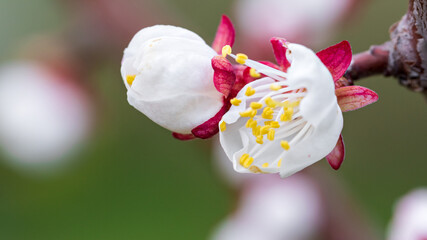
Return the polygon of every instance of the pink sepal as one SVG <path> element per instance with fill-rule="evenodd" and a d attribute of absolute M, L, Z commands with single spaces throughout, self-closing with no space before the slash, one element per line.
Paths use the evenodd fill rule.
<path fill-rule="evenodd" d="M 220 23 L 217 30 L 216 35 L 212 44 L 212 48 L 219 54 L 221 54 L 222 50 L 222 49 L 225 45 L 229 45 L 232 47 L 234 43 L 235 39 L 235 30 L 233 25 L 230 19 L 225 15 L 223 15 Z"/>
<path fill-rule="evenodd" d="M 340 167 L 345 157 L 345 149 L 344 142 L 341 134 L 340 136 L 335 147 L 326 157 L 327 160 L 330 165 L 334 170 L 338 170 Z"/>
<path fill-rule="evenodd" d="M 338 103 L 343 113 L 344 112 L 356 110 L 365 106 L 373 103 L 377 101 L 379 97 L 375 92 L 367 88 L 359 86 L 346 86 L 334 90 L 338 100 Z"/>
<path fill-rule="evenodd" d="M 172 136 L 177 139 L 185 141 L 187 140 L 191 140 L 195 138 L 196 137 L 192 134 L 182 134 L 174 132 L 172 132 Z"/>
<path fill-rule="evenodd" d="M 215 135 L 219 132 L 219 127 L 218 125 L 223 115 L 227 112 L 230 107 L 230 103 L 226 100 L 223 106 L 216 115 L 202 124 L 198 126 L 191 131 L 194 136 L 198 138 L 206 139 L 211 137 Z"/>
<path fill-rule="evenodd" d="M 233 71 L 233 67 L 231 63 L 225 58 L 221 56 L 216 56 L 212 58 L 211 62 L 214 73 L 213 79 L 215 88 L 227 98 L 230 93 L 232 87 L 233 87 L 236 77 Z"/>
<path fill-rule="evenodd" d="M 351 62 L 352 58 L 352 54 L 351 47 L 348 41 L 342 41 L 342 42 L 327 48 L 317 53 L 317 55 L 323 63 L 328 69 L 331 72 L 334 82 L 341 78 L 349 66 Z"/>
<path fill-rule="evenodd" d="M 282 72 L 283 70 L 285 73 L 290 65 L 290 63 L 287 58 L 286 53 L 288 49 L 286 44 L 287 42 L 285 39 L 281 38 L 273 37 L 270 41 L 272 45 L 275 57 L 278 64 L 281 68 Z"/>

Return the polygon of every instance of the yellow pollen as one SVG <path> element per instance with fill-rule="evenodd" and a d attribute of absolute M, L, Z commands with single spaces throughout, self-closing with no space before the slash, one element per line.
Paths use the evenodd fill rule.
<path fill-rule="evenodd" d="M 293 108 L 289 107 L 291 108 L 286 108 L 284 109 L 284 113 L 281 115 L 280 120 L 285 122 L 288 121 L 292 120 L 293 110 Z"/>
<path fill-rule="evenodd" d="M 277 102 L 272 99 L 271 97 L 267 97 L 265 100 L 265 103 L 271 108 L 275 108 L 277 106 Z"/>
<path fill-rule="evenodd" d="M 250 86 L 246 89 L 245 94 L 247 96 L 253 96 L 251 95 L 255 94 L 255 90 Z"/>
<path fill-rule="evenodd" d="M 239 161 L 241 165 L 243 165 L 245 161 L 249 158 L 249 154 L 246 153 L 241 156 Z"/>
<path fill-rule="evenodd" d="M 260 128 L 260 134 L 263 135 L 267 134 L 268 133 L 270 128 L 272 127 L 268 125 L 266 126 L 264 126 Z"/>
<path fill-rule="evenodd" d="M 243 167 L 248 168 L 249 168 L 249 166 L 253 163 L 254 159 L 253 157 L 249 157 L 244 161 L 243 166 Z"/>
<path fill-rule="evenodd" d="M 247 120 L 246 125 L 245 124 L 246 128 L 250 128 L 251 125 L 254 120 L 252 119 L 254 118 L 249 118 L 251 119 Z"/>
<path fill-rule="evenodd" d="M 130 86 L 131 86 L 136 77 L 136 75 L 127 75 L 126 78 L 126 80 L 129 85 Z"/>
<path fill-rule="evenodd" d="M 254 68 L 251 68 L 249 72 L 251 77 L 256 78 L 262 77 L 261 76 L 261 74 L 257 72 Z"/>
<path fill-rule="evenodd" d="M 263 123 L 267 126 L 268 125 L 272 125 L 270 124 L 274 121 L 266 121 Z"/>
<path fill-rule="evenodd" d="M 263 144 L 263 135 L 258 135 L 256 138 L 256 142 L 259 144 Z"/>
<path fill-rule="evenodd" d="M 271 121 L 270 126 L 273 128 L 279 128 L 280 126 L 279 122 L 277 121 Z"/>
<path fill-rule="evenodd" d="M 241 117 L 252 117 L 256 116 L 257 112 L 258 111 L 253 109 L 249 109 L 247 110 L 239 113 Z"/>
<path fill-rule="evenodd" d="M 236 99 L 238 98 L 234 98 L 230 100 L 230 103 L 235 106 L 239 106 L 242 101 L 243 100 Z"/>
<path fill-rule="evenodd" d="M 264 168 L 266 168 L 270 165 L 268 163 L 264 163 L 262 166 Z"/>
<path fill-rule="evenodd" d="M 230 45 L 225 45 L 222 49 L 222 57 L 226 57 L 227 55 L 231 54 L 232 50 Z"/>
<path fill-rule="evenodd" d="M 273 91 L 277 91 L 281 89 L 282 87 L 279 85 L 275 84 L 271 84 L 270 87 L 271 90 Z"/>
<path fill-rule="evenodd" d="M 258 121 L 254 120 L 250 123 L 249 127 L 252 128 L 256 128 L 258 123 L 256 122 Z"/>
<path fill-rule="evenodd" d="M 273 129 L 269 129 L 267 136 L 267 138 L 268 140 L 273 141 L 275 136 L 275 130 Z"/>
<path fill-rule="evenodd" d="M 255 137 L 256 136 L 260 135 L 260 132 L 261 126 L 257 126 L 253 128 L 252 129 L 252 133 Z"/>
<path fill-rule="evenodd" d="M 281 167 L 282 161 L 282 159 L 280 159 L 277 164 L 278 167 Z"/>
<path fill-rule="evenodd" d="M 225 131 L 226 129 L 226 124 L 223 120 L 220 124 L 220 128 L 221 132 Z"/>
<path fill-rule="evenodd" d="M 252 102 L 250 105 L 251 108 L 254 109 L 258 109 L 262 108 L 263 104 L 258 102 Z"/>
<path fill-rule="evenodd" d="M 261 118 L 268 119 L 273 119 L 273 115 L 274 111 L 269 107 L 265 107 L 261 115 L 263 117 Z"/>
<path fill-rule="evenodd" d="M 282 139 L 281 143 L 280 143 L 282 148 L 286 150 L 289 150 L 290 149 L 290 145 L 289 145 L 288 141 L 283 141 Z"/>
<path fill-rule="evenodd" d="M 236 59 L 235 59 L 237 63 L 244 64 L 245 64 L 245 63 L 248 58 L 248 56 L 242 53 L 238 53 L 237 55 L 236 53 Z"/>
<path fill-rule="evenodd" d="M 252 166 L 248 169 L 252 172 L 255 173 L 265 173 L 260 170 L 262 169 L 260 169 L 256 166 Z"/>

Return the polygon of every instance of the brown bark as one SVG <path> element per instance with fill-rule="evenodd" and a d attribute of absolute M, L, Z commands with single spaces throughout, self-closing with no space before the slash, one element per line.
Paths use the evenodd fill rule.
<path fill-rule="evenodd" d="M 390 30 L 390 36 L 391 40 L 379 46 L 372 46 L 371 50 L 354 55 L 352 63 L 345 76 L 350 82 L 365 77 L 378 74 L 382 74 L 386 76 L 392 76 L 398 79 L 400 83 L 414 91 L 427 91 L 427 43 L 425 40 L 427 36 L 427 0 L 409 0 L 409 8 L 407 13 L 403 16 L 401 20 L 393 25 Z"/>

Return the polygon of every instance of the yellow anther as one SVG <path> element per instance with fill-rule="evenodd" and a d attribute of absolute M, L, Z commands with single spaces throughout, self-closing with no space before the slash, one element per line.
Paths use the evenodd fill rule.
<path fill-rule="evenodd" d="M 275 130 L 273 129 L 269 129 L 269 130 L 267 134 L 267 139 L 271 141 L 273 141 L 275 136 Z"/>
<path fill-rule="evenodd" d="M 258 135 L 256 138 L 256 142 L 259 144 L 263 144 L 263 135 Z"/>
<path fill-rule="evenodd" d="M 263 135 L 267 134 L 268 133 L 270 128 L 272 127 L 268 125 L 266 126 L 264 126 L 260 128 L 260 134 Z"/>
<path fill-rule="evenodd" d="M 279 128 L 280 126 L 279 122 L 277 121 L 271 121 L 270 126 L 273 128 Z"/>
<path fill-rule="evenodd" d="M 255 137 L 256 136 L 260 135 L 260 132 L 261 126 L 257 126 L 253 128 L 252 129 L 252 133 Z"/>
<path fill-rule="evenodd" d="M 222 49 L 222 56 L 225 57 L 230 54 L 231 54 L 232 50 L 230 45 L 225 45 Z"/>
<path fill-rule="evenodd" d="M 258 121 L 254 120 L 250 123 L 249 127 L 253 129 L 254 128 L 256 128 L 258 123 L 256 122 Z"/>
<path fill-rule="evenodd" d="M 247 110 L 239 113 L 241 117 L 252 117 L 256 116 L 257 112 L 258 111 L 253 109 L 249 109 Z"/>
<path fill-rule="evenodd" d="M 268 106 L 271 108 L 275 108 L 277 106 L 277 102 L 272 99 L 271 97 L 267 97 L 265 100 L 265 102 L 267 105 Z"/>
<path fill-rule="evenodd" d="M 248 58 L 248 56 L 247 55 L 242 53 L 238 53 L 237 55 L 236 53 L 236 59 L 235 59 L 237 63 L 244 64 L 245 64 L 245 63 Z"/>
<path fill-rule="evenodd" d="M 280 159 L 277 164 L 278 167 L 281 167 L 282 161 L 282 159 Z"/>
<path fill-rule="evenodd" d="M 266 126 L 271 124 L 273 121 L 265 121 L 264 123 Z"/>
<path fill-rule="evenodd" d="M 291 105 L 289 101 L 285 101 L 280 103 L 279 102 L 279 106 L 283 107 L 284 108 L 292 107 L 291 106 Z"/>
<path fill-rule="evenodd" d="M 261 76 L 261 74 L 257 72 L 254 68 L 251 68 L 249 72 L 251 77 L 256 78 L 262 77 Z"/>
<path fill-rule="evenodd" d="M 248 168 L 249 168 L 249 166 L 253 163 L 254 159 L 253 157 L 249 157 L 244 161 L 243 166 L 243 167 Z"/>
<path fill-rule="evenodd" d="M 247 127 L 245 128 L 250 128 L 251 125 L 254 120 L 252 119 L 254 118 L 249 118 L 251 119 L 248 119 L 245 126 Z"/>
<path fill-rule="evenodd" d="M 299 106 L 300 102 L 300 99 L 299 101 L 295 101 L 291 103 L 291 107 L 295 107 Z"/>
<path fill-rule="evenodd" d="M 230 100 L 230 103 L 235 106 L 239 106 L 242 101 L 242 100 L 235 98 L 234 98 Z"/>
<path fill-rule="evenodd" d="M 276 84 L 272 84 L 271 83 L 270 88 L 272 91 L 277 91 L 281 89 L 282 87 L 280 85 Z"/>
<path fill-rule="evenodd" d="M 288 141 L 283 141 L 283 139 L 280 143 L 282 148 L 286 150 L 289 150 L 290 149 L 290 145 L 289 145 Z"/>
<path fill-rule="evenodd" d="M 258 109 L 262 108 L 263 104 L 258 102 L 252 102 L 250 105 L 251 108 L 254 109 Z"/>
<path fill-rule="evenodd" d="M 247 96 L 253 96 L 251 95 L 255 94 L 255 89 L 254 89 L 250 86 L 246 89 L 245 94 Z"/>
<path fill-rule="evenodd" d="M 268 163 L 264 163 L 262 166 L 264 168 L 266 168 L 270 165 Z"/>
<path fill-rule="evenodd" d="M 263 117 L 261 118 L 268 119 L 273 119 L 273 115 L 274 111 L 269 107 L 265 107 L 261 115 Z"/>
<path fill-rule="evenodd" d="M 226 125 L 225 121 L 222 121 L 220 124 L 220 128 L 221 132 L 225 131 L 226 129 Z"/>
<path fill-rule="evenodd" d="M 129 86 L 131 86 L 136 77 L 136 75 L 127 75 L 126 78 L 126 80 Z"/>
<path fill-rule="evenodd" d="M 241 165 L 243 165 L 245 161 L 249 158 L 249 154 L 246 153 L 241 156 L 239 161 Z"/>
<path fill-rule="evenodd" d="M 255 173 L 265 173 L 260 170 L 262 169 L 260 169 L 256 166 L 252 166 L 248 169 L 252 172 Z"/>
<path fill-rule="evenodd" d="M 292 120 L 293 110 L 293 108 L 285 108 L 284 113 L 281 115 L 280 120 L 285 122 L 288 121 Z"/>

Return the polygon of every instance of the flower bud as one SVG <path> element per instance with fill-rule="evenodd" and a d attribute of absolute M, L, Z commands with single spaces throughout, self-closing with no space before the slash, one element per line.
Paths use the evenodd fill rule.
<path fill-rule="evenodd" d="M 122 62 L 121 73 L 127 90 L 128 102 L 137 109 L 159 125 L 167 129 L 180 134 L 190 134 L 191 130 L 212 118 L 223 106 L 223 95 L 215 88 L 213 79 L 214 71 L 211 64 L 211 59 L 218 54 L 196 34 L 180 27 L 157 25 L 152 27 L 145 28 L 138 32 L 125 50 Z"/>

